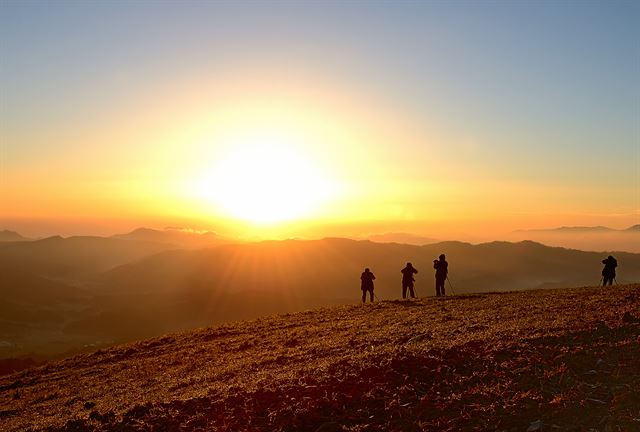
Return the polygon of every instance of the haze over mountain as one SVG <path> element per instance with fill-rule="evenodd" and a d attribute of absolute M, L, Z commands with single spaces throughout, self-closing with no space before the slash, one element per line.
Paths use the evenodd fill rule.
<path fill-rule="evenodd" d="M 513 241 L 526 240 L 531 240 L 553 246 L 559 246 L 587 250 L 599 251 L 604 250 L 613 250 L 633 252 L 640 252 L 640 223 L 624 229 L 616 229 L 604 226 L 565 226 L 556 228 L 544 229 L 516 230 L 505 238 Z"/>
<path fill-rule="evenodd" d="M 600 279 L 601 261 L 607 254 L 549 247 L 529 241 L 517 243 L 495 242 L 476 245 L 459 242 L 443 242 L 421 246 L 342 239 L 268 241 L 256 243 L 228 244 L 202 249 L 177 249 L 173 244 L 117 238 L 85 237 L 51 238 L 36 241 L 4 243 L 0 246 L 0 284 L 1 288 L 0 358 L 30 355 L 59 356 L 68 352 L 132 340 L 224 321 L 237 320 L 328 305 L 358 302 L 360 295 L 359 275 L 366 266 L 376 274 L 376 294 L 381 300 L 400 297 L 400 270 L 410 260 L 418 270 L 416 288 L 419 296 L 433 295 L 433 261 L 440 253 L 445 253 L 450 263 L 449 293 L 518 290 L 546 287 L 596 285 Z M 617 279 L 620 283 L 640 280 L 640 254 L 614 253 L 620 265 Z"/>
<path fill-rule="evenodd" d="M 611 228 L 604 226 L 564 226 L 555 228 L 539 229 L 526 229 L 518 230 L 515 232 L 569 232 L 590 233 L 597 232 L 595 233 L 606 232 L 631 232 L 640 230 L 640 224 L 623 229 L 617 229 Z"/>
<path fill-rule="evenodd" d="M 71 349 L 77 349 L 96 342 L 99 336 L 93 335 L 87 339 L 65 336 L 62 330 L 64 326 L 86 315 L 92 301 L 99 301 L 87 281 L 96 275 L 120 265 L 175 247 L 160 243 L 122 240 L 99 237 L 76 237 L 64 238 L 56 236 L 40 240 L 0 243 L 0 358 L 13 357 L 26 354 L 44 355 L 59 354 Z"/>
<path fill-rule="evenodd" d="M 177 247 L 169 244 L 145 241 L 134 241 L 93 236 L 80 236 L 64 238 L 57 236 L 34 241 L 6 242 L 0 243 L 0 269 L 7 271 L 18 271 L 51 278 L 69 281 L 82 278 L 89 275 L 108 270 L 114 267 L 158 252 Z"/>
<path fill-rule="evenodd" d="M 396 243 L 414 245 L 420 246 L 423 245 L 437 242 L 437 240 L 429 237 L 426 237 L 409 233 L 403 233 L 389 232 L 389 233 L 369 235 L 367 239 L 374 242 L 385 243 Z"/>

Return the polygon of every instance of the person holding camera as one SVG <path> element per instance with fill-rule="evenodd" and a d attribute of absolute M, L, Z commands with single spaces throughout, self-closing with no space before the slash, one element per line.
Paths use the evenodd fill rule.
<path fill-rule="evenodd" d="M 409 290 L 410 296 L 411 298 L 415 298 L 414 285 L 414 280 L 413 275 L 419 272 L 414 268 L 410 262 L 408 262 L 405 267 L 401 270 L 402 276 L 403 274 L 402 281 L 402 295 L 403 299 L 406 299 L 407 289 Z"/>
<path fill-rule="evenodd" d="M 445 296 L 445 282 L 447 278 L 448 272 L 448 264 L 445 259 L 445 255 L 441 254 L 438 260 L 433 260 L 433 266 L 436 271 L 435 275 L 436 283 L 436 296 Z"/>
<path fill-rule="evenodd" d="M 370 301 L 373 302 L 374 300 L 374 285 L 375 275 L 371 272 L 369 268 L 365 268 L 365 271 L 361 275 L 362 304 L 366 303 L 366 295 L 368 291 L 370 297 Z"/>
<path fill-rule="evenodd" d="M 602 286 L 606 286 L 607 284 L 612 285 L 615 279 L 616 275 L 617 260 L 613 256 L 609 255 L 605 260 L 602 260 L 602 264 L 604 264 L 604 267 L 602 271 Z"/>

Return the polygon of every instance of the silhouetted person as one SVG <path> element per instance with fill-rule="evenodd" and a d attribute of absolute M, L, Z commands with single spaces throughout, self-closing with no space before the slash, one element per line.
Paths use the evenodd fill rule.
<path fill-rule="evenodd" d="M 603 281 L 603 286 L 607 286 L 607 282 L 611 286 L 616 276 L 617 260 L 613 256 L 609 255 L 605 260 L 602 260 L 604 267 L 602 271 Z"/>
<path fill-rule="evenodd" d="M 407 289 L 409 289 L 410 297 L 415 299 L 414 286 L 414 280 L 413 275 L 419 272 L 414 268 L 410 262 L 408 262 L 405 267 L 401 270 L 402 276 L 403 274 L 402 281 L 402 295 L 403 299 L 407 299 L 406 298 Z"/>
<path fill-rule="evenodd" d="M 439 257 L 439 260 L 433 260 L 434 264 L 433 266 L 436 271 L 435 275 L 436 285 L 436 296 L 445 296 L 445 282 L 447 278 L 448 272 L 448 264 L 445 259 L 445 255 L 441 254 Z"/>
<path fill-rule="evenodd" d="M 374 284 L 373 280 L 375 280 L 375 275 L 371 272 L 369 268 L 365 268 L 365 271 L 361 275 L 362 304 L 366 302 L 366 294 L 368 290 L 370 297 L 370 301 L 373 302 L 374 300 Z"/>

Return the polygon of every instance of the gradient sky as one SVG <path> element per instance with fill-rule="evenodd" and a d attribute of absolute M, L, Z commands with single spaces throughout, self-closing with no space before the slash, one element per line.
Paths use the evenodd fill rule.
<path fill-rule="evenodd" d="M 0 226 L 32 235 L 117 232 L 143 225 L 157 227 L 177 225 L 266 236 L 355 234 L 377 231 L 403 231 L 435 236 L 496 236 L 514 229 L 577 225 L 605 225 L 621 228 L 640 222 L 640 3 L 626 2 L 455 2 L 16 2 L 0 0 Z M 331 192 L 306 215 L 276 225 L 239 221 L 214 201 L 226 183 L 218 174 L 226 156 L 248 139 L 258 142 L 285 141 L 327 178 Z"/>

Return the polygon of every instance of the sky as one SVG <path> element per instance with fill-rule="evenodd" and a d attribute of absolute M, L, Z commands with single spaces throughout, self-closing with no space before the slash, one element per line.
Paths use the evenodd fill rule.
<path fill-rule="evenodd" d="M 640 3 L 632 1 L 498 2 L 481 1 L 255 2 L 158 1 L 116 2 L 38 2 L 0 0 L 0 229 L 12 229 L 28 235 L 112 234 L 143 226 L 180 226 L 262 238 L 352 236 L 386 232 L 408 232 L 440 238 L 498 238 L 509 231 L 571 225 L 605 225 L 620 229 L 640 222 Z"/>

